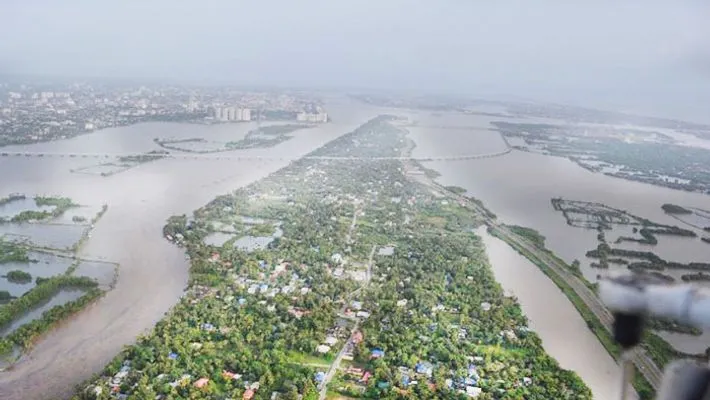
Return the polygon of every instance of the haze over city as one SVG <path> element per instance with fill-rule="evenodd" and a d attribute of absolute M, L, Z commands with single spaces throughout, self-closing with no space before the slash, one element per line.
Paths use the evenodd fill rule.
<path fill-rule="evenodd" d="M 189 1 L 140 1 L 102 2 L 75 0 L 59 2 L 9 0 L 0 5 L 1 14 L 9 16 L 0 27 L 0 34 L 7 39 L 0 42 L 0 72 L 13 73 L 157 79 L 181 82 L 414 91 L 475 96 L 514 97 L 601 107 L 709 122 L 703 105 L 710 100 L 710 29 L 705 21 L 710 5 L 701 1 L 601 1 L 577 3 L 549 0 L 532 3 L 521 1 L 471 2 L 450 0 L 437 2 L 381 1 L 205 1 L 198 6 Z"/>
<path fill-rule="evenodd" d="M 677 400 L 679 385 L 665 371 L 681 358 L 697 369 L 709 368 L 710 332 L 701 293 L 710 289 L 710 54 L 709 3 L 697 1 L 465 1 L 415 2 L 399 0 L 325 1 L 169 1 L 9 0 L 0 2 L 0 276 L 0 399 L 149 400 L 429 400 L 594 400 Z M 626 302 L 629 284 L 646 296 L 643 309 Z"/>

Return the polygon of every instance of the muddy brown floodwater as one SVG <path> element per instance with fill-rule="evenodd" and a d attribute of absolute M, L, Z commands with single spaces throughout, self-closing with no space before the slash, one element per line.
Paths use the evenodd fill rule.
<path fill-rule="evenodd" d="M 597 231 L 569 226 L 561 213 L 554 210 L 550 200 L 557 196 L 565 199 L 598 202 L 659 223 L 674 225 L 681 225 L 678 221 L 663 212 L 660 205 L 667 203 L 710 210 L 710 195 L 692 193 L 611 177 L 584 169 L 568 159 L 514 150 L 499 157 L 473 160 L 423 162 L 424 166 L 435 170 L 442 175 L 436 180 L 443 185 L 456 185 L 467 189 L 468 194 L 481 200 L 503 223 L 519 225 L 535 229 L 546 237 L 546 246 L 570 264 L 575 259 L 580 260 L 582 272 L 588 280 L 595 281 L 600 271 L 590 267 L 591 260 L 585 256 L 586 252 L 597 247 Z M 492 129 L 491 121 L 565 123 L 557 120 L 522 119 L 451 113 L 433 113 L 401 110 L 414 123 L 409 128 L 410 136 L 416 143 L 413 156 L 423 158 L 434 158 L 450 155 L 495 153 L 506 147 L 498 132 Z M 665 259 L 684 263 L 696 261 L 705 262 L 710 258 L 710 246 L 697 238 L 661 236 L 655 246 L 632 243 L 614 244 L 619 248 L 653 252 Z M 694 336 L 662 332 L 661 336 L 679 350 L 694 353 L 703 353 L 710 343 L 710 331 L 706 331 L 702 336 Z M 616 228 L 606 235 L 611 243 L 620 235 L 631 232 Z M 700 236 L 704 236 L 701 230 L 683 226 L 696 232 Z"/>
<path fill-rule="evenodd" d="M 102 298 L 48 334 L 10 370 L 0 373 L 0 398 L 4 400 L 64 398 L 71 396 L 76 386 L 98 372 L 126 345 L 134 342 L 137 336 L 146 332 L 176 303 L 183 292 L 188 278 L 188 265 L 182 250 L 163 239 L 162 229 L 168 216 L 192 212 L 216 197 L 262 178 L 288 164 L 289 160 L 194 160 L 166 159 L 148 163 L 109 177 L 72 173 L 68 170 L 96 163 L 90 159 L 72 158 L 50 158 L 0 157 L 0 187 L 4 195 L 15 192 L 69 196 L 80 204 L 108 204 L 108 211 L 98 223 L 80 255 L 87 257 L 120 263 L 116 286 Z M 157 150 L 153 137 L 240 137 L 254 125 L 237 124 L 213 126 L 149 123 L 105 130 L 63 141 L 7 148 L 8 151 L 114 153 Z M 350 104 L 344 101 L 327 107 L 335 122 L 295 133 L 294 138 L 271 149 L 239 150 L 232 154 L 298 158 L 320 146 L 350 131 L 376 115 L 376 111 Z"/>
<path fill-rule="evenodd" d="M 545 351 L 559 362 L 561 367 L 576 372 L 592 391 L 594 399 L 607 400 L 619 397 L 621 381 L 621 368 L 609 354 L 589 328 L 574 306 L 557 286 L 533 264 L 502 241 L 487 233 L 484 226 L 475 232 L 482 237 L 495 277 L 507 294 L 516 296 L 524 314 L 528 318 L 530 328 L 540 336 Z M 630 394 L 635 397 L 635 393 L 630 389 Z"/>

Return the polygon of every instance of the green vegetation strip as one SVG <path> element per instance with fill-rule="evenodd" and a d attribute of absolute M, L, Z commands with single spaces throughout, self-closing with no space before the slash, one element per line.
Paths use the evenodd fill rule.
<path fill-rule="evenodd" d="M 46 211 L 24 210 L 8 219 L 0 217 L 0 223 L 4 222 L 19 223 L 31 221 L 39 221 L 51 218 L 56 218 L 64 214 L 68 209 L 80 206 L 74 203 L 71 199 L 63 197 L 48 197 L 38 196 L 34 198 L 36 206 L 40 207 L 45 206 L 50 206 L 55 208 L 51 211 Z M 11 199 L 4 202 L 7 203 L 12 201 L 25 199 L 25 196 L 14 196 L 7 199 Z"/>
<path fill-rule="evenodd" d="M 98 297 L 103 293 L 97 286 L 96 282 L 89 278 L 85 277 L 62 276 L 45 279 L 38 278 L 38 285 L 21 297 L 14 299 L 0 309 L 0 328 L 4 327 L 42 303 L 48 301 L 63 289 L 79 288 L 88 290 L 86 294 L 74 301 L 55 307 L 43 313 L 42 317 L 24 325 L 0 340 L 0 355 L 6 355 L 12 351 L 13 347 L 19 346 L 25 349 L 29 348 L 36 338 L 49 330 L 58 322 L 79 310 Z"/>
<path fill-rule="evenodd" d="M 27 247 L 13 242 L 2 240 L 4 239 L 0 238 L 0 264 L 11 263 L 25 263 L 30 262 L 30 260 Z"/>
<path fill-rule="evenodd" d="M 575 291 L 546 264 L 516 243 L 508 240 L 505 236 L 500 234 L 495 228 L 489 228 L 489 232 L 494 236 L 504 241 L 510 246 L 534 264 L 557 285 L 573 304 L 587 324 L 590 329 L 597 337 L 612 357 L 618 361 L 621 355 L 621 349 L 616 343 L 611 335 Z M 633 385 L 642 400 L 651 399 L 655 396 L 655 392 L 652 387 L 639 371 L 635 371 Z"/>
<path fill-rule="evenodd" d="M 164 229 L 165 237 L 184 246 L 190 260 L 190 285 L 186 294 L 154 330 L 118 355 L 90 386 L 78 389 L 76 399 L 96 399 L 111 391 L 135 398 L 244 398 L 267 399 L 276 391 L 280 400 L 319 399 L 316 372 L 325 372 L 323 360 L 335 360 L 348 339 L 353 337 L 352 362 L 363 369 L 327 383 L 325 389 L 362 398 L 381 399 L 449 399 L 465 397 L 460 391 L 476 385 L 482 392 L 480 398 L 591 399 L 591 392 L 574 372 L 564 370 L 544 350 L 538 336 L 526 328 L 527 321 L 515 300 L 505 296 L 488 265 L 482 241 L 472 232 L 481 216 L 457 202 L 434 195 L 431 188 L 405 176 L 400 162 L 393 160 L 336 163 L 305 158 L 233 194 L 219 197 L 190 217 L 171 217 Z M 312 152 L 312 156 L 392 157 L 403 153 L 404 133 L 384 115 Z M 241 217 L 278 221 L 284 234 L 265 248 L 246 251 L 228 245 L 215 247 L 204 242 L 214 225 L 236 228 Z M 345 275 L 366 269 L 371 273 L 357 281 Z M 430 366 L 431 376 L 415 372 L 420 362 Z M 420 384 L 408 386 L 403 380 L 403 369 Z M 303 180 L 314 170 L 328 179 Z M 395 249 L 389 256 L 375 251 L 387 245 Z M 256 193 L 283 200 L 271 202 L 252 196 Z M 336 338 L 336 344 L 323 348 L 330 335 Z M 464 383 L 466 376 L 477 382 Z M 246 390 L 257 383 L 258 389 Z"/>

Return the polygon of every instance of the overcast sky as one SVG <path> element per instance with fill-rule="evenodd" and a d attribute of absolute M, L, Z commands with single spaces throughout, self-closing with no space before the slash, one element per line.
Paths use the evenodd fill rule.
<path fill-rule="evenodd" d="M 470 0 L 193 0 L 0 0 L 0 72 L 20 72 L 58 75 L 155 78 L 218 83 L 401 89 L 417 92 L 443 92 L 474 96 L 512 95 L 710 121 L 710 2 L 677 0 L 587 0 L 484 1 Z"/>

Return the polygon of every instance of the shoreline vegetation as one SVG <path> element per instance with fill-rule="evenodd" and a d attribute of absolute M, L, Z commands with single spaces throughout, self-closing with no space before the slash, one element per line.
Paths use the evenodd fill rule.
<path fill-rule="evenodd" d="M 481 221 L 477 213 L 448 196 L 436 197 L 428 187 L 406 175 L 399 160 L 333 162 L 329 160 L 301 159 L 257 182 L 215 199 L 192 215 L 171 217 L 164 229 L 165 237 L 183 246 L 191 263 L 188 293 L 151 331 L 119 354 L 88 385 L 78 389 L 75 399 L 95 399 L 109 392 L 141 398 L 161 396 L 201 399 L 216 398 L 270 398 L 274 392 L 281 400 L 318 399 L 322 393 L 378 399 L 460 398 L 468 391 L 490 396 L 502 394 L 517 398 L 591 399 L 591 392 L 574 372 L 564 370 L 544 352 L 539 337 L 528 329 L 518 303 L 504 295 L 487 262 L 481 240 L 472 231 Z M 316 156 L 360 155 L 364 157 L 393 157 L 401 154 L 406 132 L 390 123 L 395 117 L 381 115 L 311 153 Z M 279 222 L 284 234 L 265 247 L 249 251 L 229 246 L 211 246 L 204 243 L 215 223 L 228 227 L 243 217 Z M 303 183 L 313 172 L 327 178 Z"/>
<path fill-rule="evenodd" d="M 661 206 L 664 212 L 668 213 L 669 214 L 691 214 L 694 212 L 693 211 L 677 205 L 666 203 Z"/>
<path fill-rule="evenodd" d="M 616 360 L 620 360 L 621 350 L 614 340 L 611 334 L 602 324 L 573 289 L 542 261 L 526 250 L 489 227 L 489 232 L 509 245 L 541 269 L 565 294 L 577 309 L 587 324 L 607 350 Z M 707 359 L 706 354 L 687 354 L 674 349 L 670 344 L 650 331 L 655 329 L 687 334 L 698 335 L 702 332 L 696 328 L 680 325 L 672 321 L 657 319 L 648 320 L 647 330 L 641 345 L 647 352 L 659 368 L 663 368 L 668 362 L 678 358 L 690 358 L 702 361 Z M 652 399 L 656 392 L 637 370 L 635 375 L 633 384 L 641 399 Z M 536 246 L 544 243 L 544 237 L 534 230 L 529 228 L 522 228 L 530 232 L 528 240 Z M 573 265 L 562 263 L 568 266 L 569 270 L 584 281 L 588 283 Z M 550 253 L 551 251 L 545 248 L 541 248 Z M 513 229 L 521 229 L 517 227 Z"/>
<path fill-rule="evenodd" d="M 109 171 L 103 171 L 97 174 L 103 177 L 108 177 L 128 170 L 139 166 L 143 164 L 166 158 L 171 152 L 164 150 L 153 150 L 143 154 L 137 155 L 121 156 L 115 161 L 82 167 L 70 170 L 70 172 L 88 174 L 92 174 L 91 169 L 102 168 L 115 168 Z"/>
<path fill-rule="evenodd" d="M 41 221 L 62 216 L 68 210 L 72 208 L 79 207 L 79 205 L 74 203 L 70 198 L 60 197 L 34 196 L 34 200 L 36 207 L 55 207 L 50 211 L 45 211 L 25 210 L 9 218 L 5 217 L 0 217 L 0 224 L 5 223 L 19 223 Z M 11 195 L 4 198 L 0 199 L 0 206 L 8 204 L 17 201 L 27 200 L 25 195 Z"/>
<path fill-rule="evenodd" d="M 710 271 L 710 263 L 700 262 L 681 263 L 664 260 L 653 252 L 632 250 L 611 247 L 607 241 L 606 232 L 616 226 L 633 226 L 632 232 L 640 237 L 619 236 L 614 243 L 635 242 L 652 246 L 658 243 L 656 235 L 670 235 L 684 237 L 697 237 L 694 232 L 674 226 L 660 224 L 599 203 L 565 200 L 554 197 L 551 201 L 554 209 L 563 213 L 569 225 L 589 229 L 597 229 L 597 249 L 589 250 L 585 256 L 599 261 L 590 263 L 592 268 L 609 269 L 612 264 L 633 271 L 646 273 L 670 283 L 675 282 L 675 278 L 662 272 L 668 270 L 699 271 L 699 273 L 682 275 L 682 281 L 706 280 L 705 272 Z M 691 335 L 700 335 L 702 331 L 694 327 L 684 326 L 671 321 L 652 319 L 650 323 L 650 328 Z M 675 214 L 692 212 L 681 207 L 668 204 L 663 204 L 664 211 Z"/>
<path fill-rule="evenodd" d="M 0 264 L 13 263 L 27 263 L 33 261 L 29 258 L 27 246 L 17 243 L 11 241 L 7 241 L 0 237 Z"/>
<path fill-rule="evenodd" d="M 615 341 L 610 333 L 596 316 L 592 312 L 572 287 L 568 285 L 565 281 L 544 262 L 531 253 L 514 242 L 509 240 L 505 235 L 501 235 L 497 230 L 489 227 L 488 231 L 493 236 L 505 242 L 523 256 L 532 262 L 536 266 L 555 283 L 575 307 L 587 324 L 588 328 L 592 331 L 607 351 L 615 360 L 619 361 L 621 356 L 621 349 Z M 656 392 L 636 367 L 634 378 L 632 383 L 641 400 L 652 400 Z"/>
<path fill-rule="evenodd" d="M 73 222 L 82 224 L 87 227 L 78 242 L 73 245 L 71 249 L 59 250 L 36 247 L 28 244 L 0 239 L 0 264 L 9 263 L 27 264 L 37 261 L 30 258 L 29 251 L 44 252 L 57 257 L 70 258 L 74 260 L 67 270 L 48 278 L 38 277 L 34 279 L 36 285 L 19 297 L 14 297 L 7 290 L 0 291 L 0 332 L 30 312 L 49 302 L 63 290 L 80 290 L 84 293 L 76 299 L 53 307 L 43 312 L 39 317 L 21 325 L 8 334 L 0 338 L 0 369 L 11 368 L 13 363 L 25 352 L 30 349 L 36 340 L 66 318 L 79 311 L 105 293 L 93 278 L 71 275 L 82 260 L 77 257 L 77 252 L 88 236 L 90 231 L 108 209 L 108 205 L 103 205 L 100 211 L 89 221 L 84 217 L 72 218 Z M 66 197 L 57 197 L 37 196 L 33 198 L 36 207 L 54 207 L 51 211 L 33 212 L 31 219 L 27 211 L 21 211 L 4 223 L 42 222 L 63 215 L 68 209 L 81 206 Z M 4 277 L 9 283 L 26 284 L 33 282 L 33 275 L 20 269 L 8 271 Z M 0 200 L 0 204 L 8 204 L 14 201 L 26 200 L 27 196 L 14 194 Z M 24 216 L 18 222 L 16 216 Z"/>
<path fill-rule="evenodd" d="M 682 145 L 670 137 L 659 132 L 631 128 L 583 127 L 561 124 L 514 123 L 503 121 L 491 122 L 502 135 L 523 140 L 526 145 L 513 147 L 517 150 L 566 158 L 591 172 L 602 173 L 608 176 L 691 192 L 710 193 L 710 169 L 706 163 L 710 150 Z"/>
<path fill-rule="evenodd" d="M 92 278 L 60 275 L 49 278 L 37 278 L 37 285 L 22 296 L 11 301 L 0 309 L 0 329 L 4 328 L 18 318 L 39 305 L 48 301 L 63 289 L 83 289 L 87 292 L 76 300 L 63 305 L 54 307 L 43 313 L 41 317 L 21 326 L 8 335 L 0 339 L 0 358 L 5 359 L 12 354 L 15 347 L 20 347 L 24 352 L 33 346 L 35 340 L 44 333 L 50 330 L 63 319 L 78 311 L 97 298 L 104 292 L 97 288 L 98 284 Z"/>
<path fill-rule="evenodd" d="M 204 154 L 217 153 L 235 150 L 262 148 L 271 148 L 292 138 L 289 134 L 302 129 L 312 128 L 314 125 L 300 124 L 287 124 L 283 125 L 270 125 L 251 130 L 240 140 L 224 142 L 211 142 L 206 139 L 202 138 L 168 139 L 154 138 L 154 142 L 161 147 L 167 150 L 177 151 L 189 153 Z M 179 144 L 190 144 L 197 143 L 207 145 L 214 144 L 216 148 L 206 149 L 193 149 L 182 146 Z"/>

